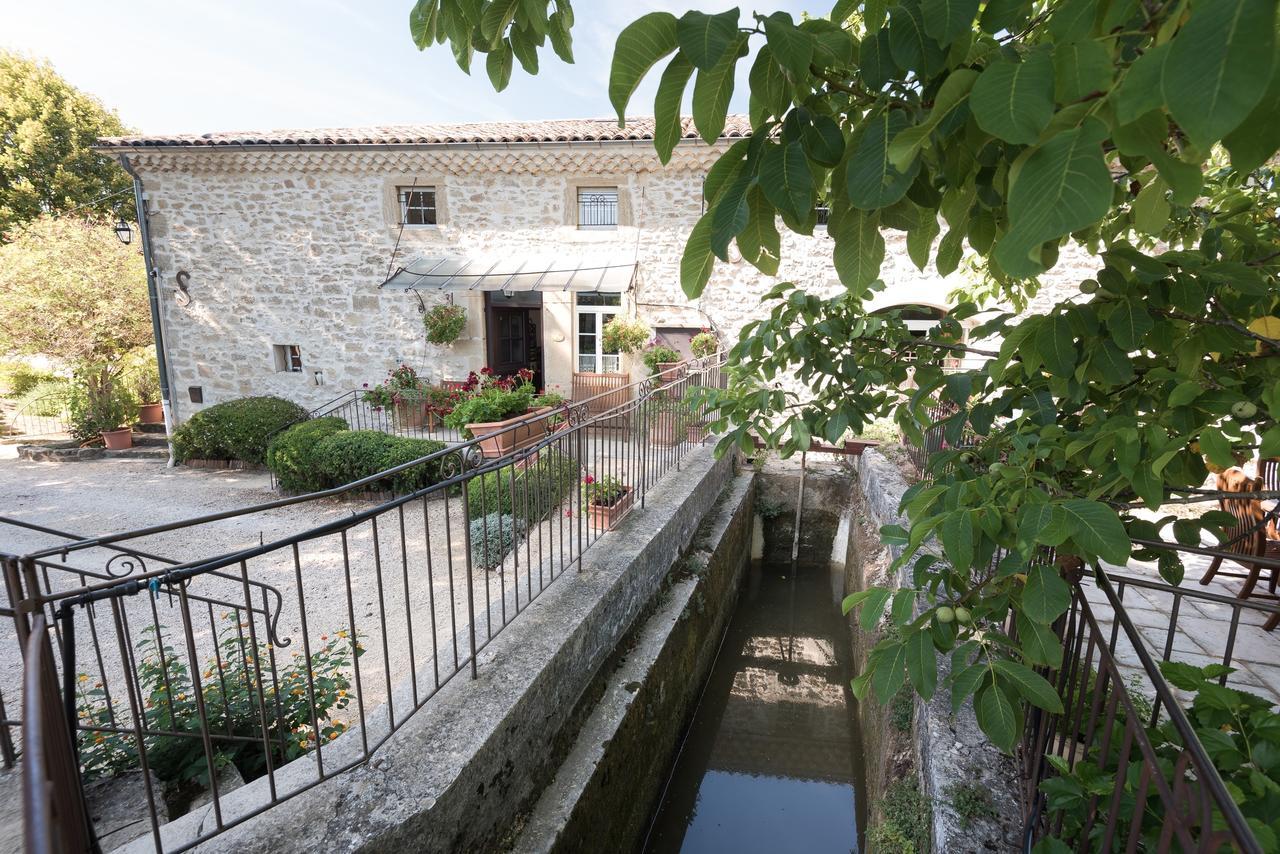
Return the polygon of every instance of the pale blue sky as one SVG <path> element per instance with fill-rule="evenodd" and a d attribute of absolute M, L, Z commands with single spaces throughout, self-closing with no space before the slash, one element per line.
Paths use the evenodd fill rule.
<path fill-rule="evenodd" d="M 724 11 L 732 0 L 576 0 L 575 65 L 566 66 L 546 48 L 539 77 L 530 79 L 518 66 L 507 90 L 495 94 L 479 61 L 470 78 L 458 70 L 447 47 L 436 46 L 420 54 L 409 39 L 407 20 L 412 0 L 132 0 L 117 2 L 81 0 L 0 0 L 0 46 L 49 59 L 68 80 L 118 110 L 124 122 L 146 133 L 227 131 L 425 122 L 591 117 L 611 115 L 607 94 L 609 66 L 617 33 L 633 19 L 653 9 Z M 753 10 L 828 13 L 831 0 L 760 0 L 761 6 L 742 5 L 744 20 Z M 632 103 L 633 114 L 651 114 L 656 71 Z M 750 60 L 742 61 L 733 109 L 745 112 L 745 76 Z"/>

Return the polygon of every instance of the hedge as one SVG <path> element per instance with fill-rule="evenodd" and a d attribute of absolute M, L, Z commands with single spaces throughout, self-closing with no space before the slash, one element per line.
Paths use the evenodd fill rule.
<path fill-rule="evenodd" d="M 563 499 L 577 487 L 582 475 L 582 466 L 571 457 L 553 448 L 541 450 L 536 460 L 529 460 L 524 468 L 508 465 L 471 480 L 468 486 L 467 507 L 469 520 L 495 513 L 513 515 L 527 523 L 536 523 L 558 508 Z"/>
<path fill-rule="evenodd" d="M 269 441 L 288 426 L 308 419 L 309 412 L 298 404 L 273 396 L 260 396 L 233 400 L 211 406 L 196 413 L 173 433 L 174 451 L 179 461 L 194 459 L 235 459 L 256 464 L 263 464 Z"/>
<path fill-rule="evenodd" d="M 302 422 L 288 428 L 271 441 L 266 453 L 266 464 L 275 476 L 281 488 L 289 492 L 302 493 L 322 490 L 331 485 L 321 471 L 316 449 L 320 442 L 334 434 L 348 429 L 348 424 L 344 419 L 336 417 L 324 417 Z"/>
<path fill-rule="evenodd" d="M 398 465 L 412 461 L 444 449 L 445 443 L 433 440 L 405 438 L 373 430 L 337 432 L 321 440 L 312 451 L 321 474 L 331 486 L 344 485 L 376 474 Z M 429 463 L 410 468 L 391 477 L 374 482 L 369 487 L 386 489 L 399 494 L 409 493 L 439 482 L 441 465 L 439 459 Z"/>

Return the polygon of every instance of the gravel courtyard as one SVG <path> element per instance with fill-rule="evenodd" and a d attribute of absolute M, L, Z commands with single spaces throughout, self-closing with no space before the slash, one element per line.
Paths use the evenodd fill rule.
<path fill-rule="evenodd" d="M 475 613 L 476 643 L 480 646 L 559 573 L 580 550 L 580 542 L 599 535 L 582 518 L 574 501 L 544 511 L 545 521 L 527 531 L 519 546 L 491 571 L 467 567 L 463 501 L 441 497 L 411 502 L 348 527 L 244 561 L 254 613 L 252 628 L 261 644 L 270 638 L 269 625 L 276 626 L 272 651 L 281 670 L 308 645 L 313 653 L 335 637 L 357 636 L 365 652 L 348 674 L 355 681 L 349 707 L 337 717 L 354 723 L 360 712 L 402 720 L 411 710 L 405 697 L 425 697 L 470 655 L 470 614 Z M 0 515 L 89 537 L 262 504 L 279 498 L 265 472 L 167 468 L 162 462 L 117 460 L 52 463 L 0 459 Z M 378 506 L 374 501 L 317 500 L 132 540 L 131 547 L 182 563 L 211 558 L 342 521 Z M 111 693 L 115 714 L 128 716 L 125 656 L 115 632 L 115 619 L 125 619 L 133 645 L 147 628 L 158 624 L 184 664 L 188 659 L 180 598 L 143 592 L 121 599 L 118 617 L 106 603 L 77 611 L 77 670 L 91 687 L 102 681 Z M 216 575 L 203 575 L 188 584 L 196 664 L 207 675 L 219 632 L 235 634 L 238 622 L 227 615 L 239 605 L 240 629 L 247 640 L 250 629 L 239 562 Z M 102 573 L 114 553 L 98 548 L 47 557 L 43 584 L 55 591 L 77 588 L 84 579 L 76 570 Z M 10 623 L 0 626 L 0 691 L 12 712 L 20 696 L 20 655 Z M 62 544 L 57 537 L 0 523 L 0 552 L 20 555 Z M 144 557 L 146 572 L 165 565 Z M 122 572 L 119 558 L 111 570 Z M 395 695 L 393 711 L 385 702 Z"/>

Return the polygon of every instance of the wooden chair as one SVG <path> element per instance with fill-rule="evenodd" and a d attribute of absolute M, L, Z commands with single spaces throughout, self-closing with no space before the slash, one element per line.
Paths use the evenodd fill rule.
<path fill-rule="evenodd" d="M 1238 594 L 1238 598 L 1246 598 L 1252 594 L 1261 575 L 1262 565 L 1248 559 L 1254 557 L 1280 558 L 1280 539 L 1274 539 L 1267 534 L 1275 530 L 1273 512 L 1265 511 L 1262 500 L 1245 497 L 1248 493 L 1261 491 L 1264 487 L 1265 477 L 1250 478 L 1240 468 L 1232 467 L 1217 476 L 1217 487 L 1220 491 L 1241 494 L 1242 498 L 1224 498 L 1219 500 L 1220 508 L 1235 517 L 1237 522 L 1227 533 L 1227 540 L 1221 549 L 1239 557 L 1232 558 L 1247 569 L 1247 575 L 1232 574 L 1228 577 L 1242 577 L 1246 581 Z M 1214 559 L 1200 581 L 1202 585 L 1208 584 L 1219 570 L 1224 557 L 1220 556 Z M 1269 592 L 1275 593 L 1280 574 L 1272 568 L 1268 582 Z"/>

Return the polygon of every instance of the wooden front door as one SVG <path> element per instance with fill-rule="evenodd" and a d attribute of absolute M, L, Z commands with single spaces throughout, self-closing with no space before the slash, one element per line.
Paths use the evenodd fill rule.
<path fill-rule="evenodd" d="M 502 376 L 513 375 L 524 367 L 534 372 L 534 387 L 543 388 L 541 342 L 541 308 L 525 306 L 504 306 L 491 302 L 488 308 L 486 329 L 488 342 L 488 365 L 495 374 Z"/>

